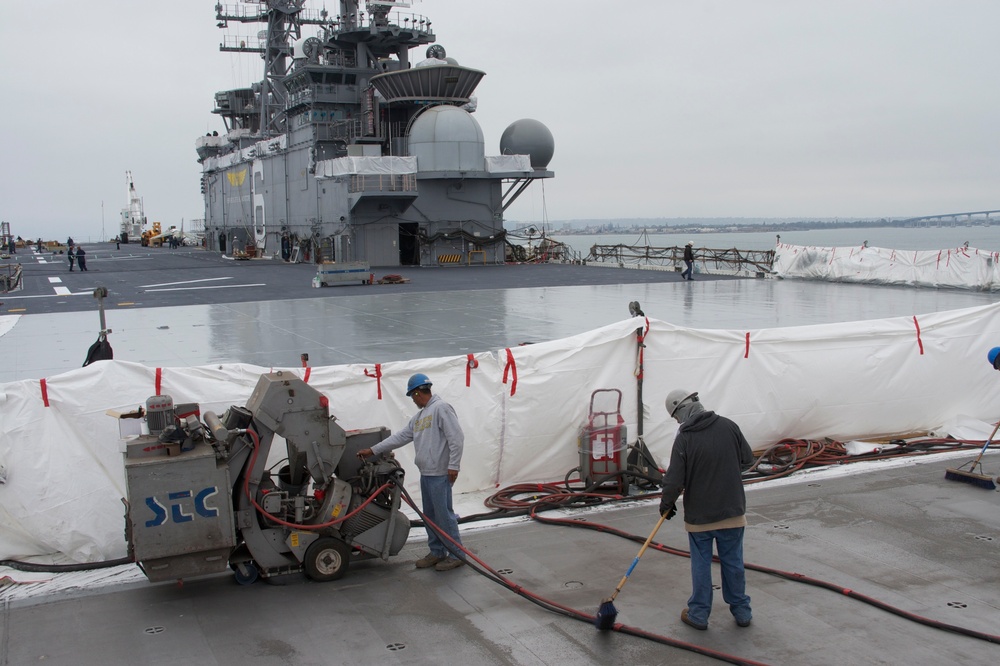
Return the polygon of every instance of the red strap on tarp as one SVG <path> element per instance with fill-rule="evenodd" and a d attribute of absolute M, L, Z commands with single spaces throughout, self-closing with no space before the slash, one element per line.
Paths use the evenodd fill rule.
<path fill-rule="evenodd" d="M 919 323 L 916 316 L 913 316 L 914 325 L 915 325 L 919 350 L 919 355 L 924 355 L 924 349 L 921 338 L 920 329 Z"/>
<path fill-rule="evenodd" d="M 311 374 L 311 367 L 307 367 L 306 366 L 304 375 L 303 380 L 307 385 Z"/>
<path fill-rule="evenodd" d="M 367 368 L 364 369 L 364 374 L 368 377 L 372 377 L 376 378 L 377 382 L 377 399 L 382 401 L 381 376 L 382 378 L 381 364 L 376 364 L 374 374 L 369 373 Z"/>
<path fill-rule="evenodd" d="M 162 368 L 158 367 L 155 370 L 155 389 L 154 396 L 161 396 L 162 374 Z"/>
<path fill-rule="evenodd" d="M 745 350 L 744 357 L 745 359 L 749 357 L 750 341 L 750 332 L 746 332 L 745 337 Z"/>
<path fill-rule="evenodd" d="M 466 388 L 470 387 L 471 383 L 471 370 L 479 367 L 478 366 L 478 362 L 471 353 L 467 355 L 466 380 Z"/>
<path fill-rule="evenodd" d="M 516 392 L 517 378 L 517 372 L 515 359 L 510 348 L 506 348 L 507 360 L 503 375 L 503 383 L 507 385 L 508 379 L 508 371 L 512 377 L 510 395 L 514 396 Z"/>
<path fill-rule="evenodd" d="M 45 407 L 50 407 L 47 392 L 47 386 L 46 381 L 43 377 L 40 381 L 40 386 L 43 403 Z"/>

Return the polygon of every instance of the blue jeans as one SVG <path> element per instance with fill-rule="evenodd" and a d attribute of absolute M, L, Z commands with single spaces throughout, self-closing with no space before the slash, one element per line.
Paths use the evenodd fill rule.
<path fill-rule="evenodd" d="M 680 274 L 683 279 L 688 279 L 693 278 L 693 262 L 685 260 L 686 269 Z"/>
<path fill-rule="evenodd" d="M 420 483 L 422 498 L 422 510 L 426 517 L 456 542 L 461 544 L 457 521 L 458 517 L 453 510 L 452 499 L 452 487 L 447 476 L 421 476 Z M 428 544 L 431 553 L 439 557 L 447 557 L 450 551 L 454 551 L 454 556 L 463 558 L 463 554 L 450 542 L 442 538 L 429 526 L 425 526 L 428 537 Z"/>
<path fill-rule="evenodd" d="M 734 528 L 688 533 L 690 550 L 692 585 L 692 593 L 688 601 L 688 617 L 693 621 L 700 624 L 707 624 L 711 612 L 713 595 L 711 570 L 713 541 L 717 544 L 718 555 L 720 561 L 723 598 L 730 607 L 731 612 L 738 622 L 748 622 L 752 616 L 750 597 L 745 594 L 745 573 L 743 561 L 743 539 L 745 527 Z"/>

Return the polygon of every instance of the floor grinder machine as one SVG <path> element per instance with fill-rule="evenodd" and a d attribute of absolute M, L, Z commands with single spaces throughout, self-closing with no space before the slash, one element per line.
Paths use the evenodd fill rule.
<path fill-rule="evenodd" d="M 201 419 L 196 405 L 175 408 L 163 395 L 152 400 L 146 418 L 150 433 L 126 441 L 126 538 L 131 556 L 151 581 L 173 580 L 216 573 L 231 567 L 239 584 L 251 584 L 259 578 L 282 583 L 305 575 L 318 582 L 341 578 L 352 560 L 378 557 L 384 560 L 402 550 L 409 533 L 409 519 L 399 510 L 404 473 L 391 456 L 372 462 L 360 462 L 355 453 L 381 441 L 391 433 L 384 427 L 345 431 L 330 414 L 328 398 L 302 380 L 287 373 L 277 372 L 261 376 L 245 407 L 231 406 L 221 417 L 206 411 Z M 268 455 L 276 437 L 284 442 L 288 456 L 275 474 L 268 466 Z"/>

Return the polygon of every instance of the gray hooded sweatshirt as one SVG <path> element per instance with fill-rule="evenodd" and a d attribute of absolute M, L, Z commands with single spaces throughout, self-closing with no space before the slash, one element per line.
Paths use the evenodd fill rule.
<path fill-rule="evenodd" d="M 415 449 L 414 462 L 422 476 L 446 476 L 449 469 L 459 471 L 464 445 L 464 434 L 458 421 L 455 411 L 451 405 L 434 395 L 423 409 L 419 410 L 404 428 L 377 444 L 371 447 L 373 453 L 377 455 L 402 447 L 412 441 Z"/>

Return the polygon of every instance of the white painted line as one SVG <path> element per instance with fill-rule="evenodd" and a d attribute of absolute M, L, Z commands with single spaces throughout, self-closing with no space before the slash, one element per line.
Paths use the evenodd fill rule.
<path fill-rule="evenodd" d="M 139 285 L 139 288 L 147 289 L 149 288 L 164 287 L 177 285 L 192 284 L 203 282 L 206 282 L 222 280 L 229 280 L 234 278 L 230 276 L 228 277 L 221 277 L 204 279 L 185 281 L 147 285 Z"/>
<path fill-rule="evenodd" d="M 13 296 L 9 294 L 4 294 L 3 297 L 5 301 L 45 298 L 52 298 L 70 296 L 93 296 L 93 291 L 75 292 L 74 294 L 64 287 L 56 287 L 57 293 L 51 294 L 32 295 L 20 296 Z M 64 289 L 65 293 L 59 291 Z"/>
<path fill-rule="evenodd" d="M 255 287 L 259 287 L 266 286 L 266 283 L 257 283 L 255 284 L 231 285 L 205 286 L 203 287 L 186 287 L 163 289 L 145 289 L 145 292 L 160 292 L 175 291 L 192 290 L 215 289 L 232 288 Z"/>
<path fill-rule="evenodd" d="M 62 282 L 61 278 L 57 277 L 49 277 L 48 279 L 50 283 L 54 283 L 53 284 Z"/>

